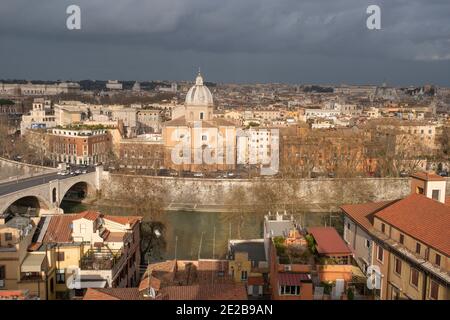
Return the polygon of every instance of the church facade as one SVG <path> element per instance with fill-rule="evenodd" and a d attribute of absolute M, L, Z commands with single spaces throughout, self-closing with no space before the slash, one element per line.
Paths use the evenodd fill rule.
<path fill-rule="evenodd" d="M 214 118 L 213 113 L 214 104 L 212 95 L 209 89 L 204 85 L 202 76 L 199 72 L 196 79 L 195 85 L 191 87 L 186 96 L 184 107 L 177 115 L 174 119 L 163 124 L 162 134 L 165 152 L 164 157 L 165 167 L 179 171 L 205 172 L 233 170 L 236 166 L 236 127 L 234 123 L 221 118 Z"/>

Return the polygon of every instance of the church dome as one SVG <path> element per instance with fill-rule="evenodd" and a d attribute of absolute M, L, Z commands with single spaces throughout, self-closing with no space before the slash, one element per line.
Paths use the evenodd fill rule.
<path fill-rule="evenodd" d="M 211 93 L 209 89 L 203 83 L 203 78 L 199 72 L 196 78 L 196 82 L 194 86 L 190 88 L 186 96 L 185 105 L 188 106 L 213 106 L 213 98 Z"/>

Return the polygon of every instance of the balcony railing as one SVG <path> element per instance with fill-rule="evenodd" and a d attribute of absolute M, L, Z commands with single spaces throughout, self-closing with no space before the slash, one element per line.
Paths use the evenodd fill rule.
<path fill-rule="evenodd" d="M 81 258 L 80 262 L 80 266 L 82 270 L 112 270 L 117 263 L 121 261 L 123 254 L 121 250 L 107 250 L 104 249 L 100 250 L 90 250 Z"/>

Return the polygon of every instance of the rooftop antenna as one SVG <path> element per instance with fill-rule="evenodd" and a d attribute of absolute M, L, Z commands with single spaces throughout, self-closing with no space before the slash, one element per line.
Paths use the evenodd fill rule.
<path fill-rule="evenodd" d="M 199 246 L 198 256 L 198 260 L 200 260 L 201 250 L 202 246 L 203 236 L 204 232 L 202 232 Z"/>
<path fill-rule="evenodd" d="M 216 236 L 216 227 L 214 224 L 213 233 L 213 252 L 212 256 L 213 254 L 213 259 L 215 259 L 215 242 L 216 238 L 215 240 Z"/>
<path fill-rule="evenodd" d="M 177 260 L 177 246 L 178 238 L 179 237 L 175 236 L 175 254 L 174 259 Z"/>

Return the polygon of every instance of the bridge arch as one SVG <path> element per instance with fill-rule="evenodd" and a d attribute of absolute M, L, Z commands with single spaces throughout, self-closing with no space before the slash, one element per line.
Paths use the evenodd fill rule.
<path fill-rule="evenodd" d="M 7 202 L 0 210 L 0 216 L 6 216 L 10 214 L 16 214 L 23 215 L 27 214 L 34 215 L 41 215 L 43 210 L 47 211 L 51 209 L 51 205 L 45 198 L 38 195 L 30 194 L 21 194 L 14 197 Z"/>
<path fill-rule="evenodd" d="M 81 201 L 87 198 L 92 198 L 96 196 L 96 187 L 88 181 L 81 180 L 70 184 L 60 190 L 60 202 L 64 201 L 77 201 L 75 202 Z"/>

